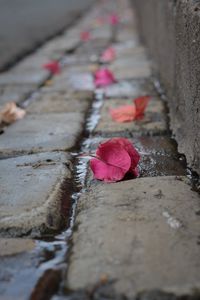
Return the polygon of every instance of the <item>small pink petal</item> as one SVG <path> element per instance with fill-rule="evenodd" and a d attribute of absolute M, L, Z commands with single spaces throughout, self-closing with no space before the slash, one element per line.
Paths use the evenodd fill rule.
<path fill-rule="evenodd" d="M 51 61 L 48 63 L 43 65 L 43 68 L 49 71 L 53 74 L 56 75 L 54 74 L 59 74 L 61 71 L 61 67 L 59 62 L 57 61 Z"/>
<path fill-rule="evenodd" d="M 119 24 L 120 20 L 119 16 L 116 14 L 114 13 L 110 15 L 109 18 L 109 22 L 111 25 L 115 25 Z"/>
<path fill-rule="evenodd" d="M 123 105 L 125 106 L 121 106 L 115 109 L 111 109 L 110 112 L 112 119 L 117 122 L 122 123 L 126 122 L 130 122 L 134 120 L 135 120 L 136 114 L 136 110 L 135 105 Z"/>
<path fill-rule="evenodd" d="M 80 39 L 85 42 L 91 40 L 91 35 L 89 31 L 84 31 L 80 33 Z"/>
<path fill-rule="evenodd" d="M 109 70 L 105 68 L 99 70 L 97 70 L 94 75 L 94 82 L 96 87 L 102 87 L 107 86 L 112 84 L 117 81 L 116 80 L 114 77 L 113 73 Z"/>
<path fill-rule="evenodd" d="M 114 48 L 112 47 L 107 48 L 102 54 L 101 59 L 102 62 L 109 62 L 113 61 L 116 57 L 116 52 Z"/>

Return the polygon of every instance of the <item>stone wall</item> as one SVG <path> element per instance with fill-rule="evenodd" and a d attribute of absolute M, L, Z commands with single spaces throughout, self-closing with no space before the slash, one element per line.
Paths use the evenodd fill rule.
<path fill-rule="evenodd" d="M 170 113 L 170 125 L 179 146 L 179 152 L 186 154 L 188 165 L 200 174 L 200 79 L 200 0 L 132 0 L 137 12 L 139 21 L 138 25 L 141 29 L 142 37 L 149 48 L 149 52 L 154 61 L 161 82 L 167 95 Z"/>

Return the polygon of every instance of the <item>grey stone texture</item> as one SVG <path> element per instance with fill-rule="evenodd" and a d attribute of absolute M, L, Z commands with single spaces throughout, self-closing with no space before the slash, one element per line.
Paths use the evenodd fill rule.
<path fill-rule="evenodd" d="M 40 234 L 50 231 L 55 231 L 61 228 L 66 223 L 66 216 L 62 215 L 63 197 L 64 192 L 68 194 L 67 187 L 67 180 L 70 181 L 71 177 L 70 163 L 71 156 L 66 153 L 42 153 L 32 155 L 0 160 L 0 167 L 1 173 L 0 178 L 1 184 L 0 207 L 1 205 L 0 216 L 0 236 L 21 236 L 29 234 L 33 236 L 40 236 Z"/>
<path fill-rule="evenodd" d="M 26 110 L 27 112 L 32 114 L 34 113 L 38 114 L 43 113 L 52 113 L 75 112 L 86 113 L 90 105 L 90 103 L 92 99 L 92 94 L 80 93 L 80 98 L 77 98 L 75 93 L 74 97 L 70 94 L 62 94 L 57 92 L 53 92 L 51 93 L 39 93 L 35 98 L 29 105 Z"/>
<path fill-rule="evenodd" d="M 73 250 L 70 258 L 67 282 L 67 287 L 74 290 L 93 286 L 105 279 L 112 286 L 117 294 L 121 293 L 129 297 L 133 297 L 143 291 L 158 289 L 167 292 L 171 292 L 181 295 L 187 294 L 200 287 L 199 240 L 199 228 L 200 224 L 199 211 L 199 195 L 192 190 L 185 177 L 170 177 L 142 178 L 119 183 L 109 184 L 104 183 L 92 187 L 81 196 L 78 203 L 78 214 L 76 220 L 76 229 L 73 236 Z"/>
<path fill-rule="evenodd" d="M 139 17 L 139 26 L 142 31 L 143 38 L 148 46 L 152 57 L 155 63 L 155 68 L 159 75 L 168 97 L 168 101 L 170 110 L 170 124 L 179 146 L 179 151 L 185 153 L 189 164 L 193 169 L 200 173 L 200 154 L 199 150 L 200 146 L 200 91 L 199 87 L 200 77 L 200 61 L 199 57 L 200 39 L 199 31 L 200 25 L 200 8 L 199 1 L 185 0 L 174 1 L 170 0 L 165 1 L 155 0 L 131 0 L 137 10 Z"/>
<path fill-rule="evenodd" d="M 6 128 L 4 133 L 0 135 L 0 155 L 4 156 L 7 155 L 9 156 L 19 154 L 40 152 L 61 150 L 63 151 L 68 150 L 75 146 L 78 139 L 83 129 L 84 118 L 84 114 L 77 112 L 72 113 L 62 113 L 40 114 L 30 114 L 26 116 L 23 120 L 18 121 L 12 125 Z"/>

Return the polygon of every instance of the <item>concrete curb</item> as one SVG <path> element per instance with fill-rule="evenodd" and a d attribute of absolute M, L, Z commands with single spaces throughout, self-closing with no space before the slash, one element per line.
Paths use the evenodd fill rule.
<path fill-rule="evenodd" d="M 185 153 L 189 166 L 199 173 L 200 171 L 200 156 L 199 152 L 200 142 L 200 115 L 199 111 L 200 105 L 200 91 L 199 87 L 200 77 L 200 62 L 199 57 L 200 37 L 199 33 L 200 23 L 200 6 L 199 1 L 173 0 L 164 1 L 154 0 L 144 1 L 146 0 L 132 0 L 138 12 L 139 18 L 139 25 L 141 28 L 144 40 L 149 48 L 150 54 L 154 60 L 158 74 L 166 92 L 168 97 L 168 102 L 170 110 L 170 125 L 179 146 L 179 152 Z"/>

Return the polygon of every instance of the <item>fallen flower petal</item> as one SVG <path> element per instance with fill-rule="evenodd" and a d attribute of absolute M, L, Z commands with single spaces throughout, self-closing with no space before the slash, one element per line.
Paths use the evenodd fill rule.
<path fill-rule="evenodd" d="M 21 119 L 25 116 L 26 112 L 25 110 L 18 107 L 17 107 L 15 102 L 9 102 L 11 103 L 7 103 L 0 112 L 0 123 L 3 122 L 9 124 L 10 124 L 16 121 L 17 120 Z"/>
<path fill-rule="evenodd" d="M 139 97 L 135 99 L 134 98 L 134 102 L 136 109 L 136 119 L 141 119 L 144 115 L 145 110 L 151 97 L 149 96 L 141 96 L 143 97 Z"/>
<path fill-rule="evenodd" d="M 113 120 L 120 123 L 127 122 L 129 122 L 140 119 L 144 116 L 144 113 L 150 99 L 150 96 L 141 96 L 143 97 L 139 97 L 133 100 L 133 105 L 124 105 L 114 109 L 110 109 L 110 114 Z"/>
<path fill-rule="evenodd" d="M 60 74 L 61 70 L 60 63 L 57 61 L 51 61 L 48 63 L 43 65 L 43 68 L 51 72 L 53 75 Z"/>
<path fill-rule="evenodd" d="M 112 25 L 116 25 L 119 24 L 120 20 L 119 16 L 116 14 L 114 13 L 110 15 L 108 21 L 109 19 L 109 23 Z"/>
<path fill-rule="evenodd" d="M 113 84 L 113 83 L 117 81 L 116 80 L 114 77 L 113 73 L 109 70 L 106 68 L 102 68 L 104 69 L 97 70 L 94 75 L 94 82 L 96 87 L 103 87 Z"/>
<path fill-rule="evenodd" d="M 134 120 L 135 120 L 136 114 L 136 109 L 135 105 L 123 105 L 125 106 L 121 106 L 115 109 L 111 109 L 110 112 L 112 119 L 117 122 L 122 123 L 126 122 L 130 122 Z"/>
<path fill-rule="evenodd" d="M 138 152 L 133 145 L 128 139 L 124 138 L 114 138 L 113 141 L 114 142 L 118 144 L 122 145 L 123 148 L 127 151 L 131 158 L 131 167 L 129 171 L 135 176 L 137 177 L 139 174 L 139 170 L 138 172 L 137 166 L 139 162 L 140 158 L 140 156 Z"/>
<path fill-rule="evenodd" d="M 113 138 L 104 143 L 100 144 L 96 152 L 96 158 L 90 159 L 90 166 L 93 172 L 95 178 L 101 180 L 108 182 L 114 182 L 122 180 L 129 171 L 135 176 L 139 175 L 138 174 L 137 167 L 140 157 L 139 153 L 137 151 L 128 139 L 122 138 Z"/>
<path fill-rule="evenodd" d="M 109 62 L 113 61 L 116 57 L 116 52 L 114 48 L 112 47 L 107 48 L 102 54 L 101 59 L 102 62 Z"/>
<path fill-rule="evenodd" d="M 91 35 L 89 31 L 84 31 L 80 33 L 80 39 L 85 42 L 90 40 L 91 39 Z"/>

